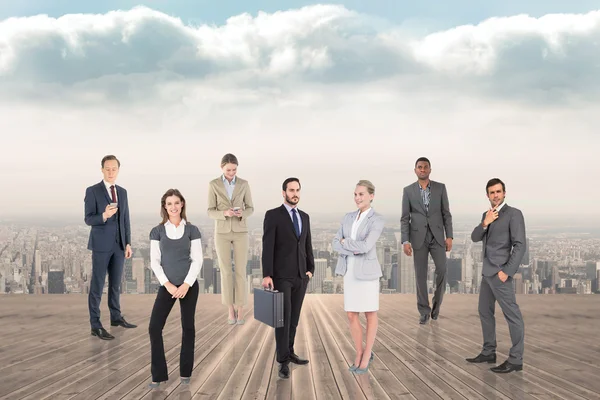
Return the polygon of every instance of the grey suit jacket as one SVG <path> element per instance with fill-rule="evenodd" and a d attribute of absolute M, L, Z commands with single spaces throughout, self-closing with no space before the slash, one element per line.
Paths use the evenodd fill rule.
<path fill-rule="evenodd" d="M 339 256 L 335 271 L 336 275 L 345 275 L 347 270 L 347 256 L 355 256 L 354 269 L 354 276 L 360 280 L 374 280 L 378 279 L 383 275 L 381 267 L 377 258 L 376 248 L 376 244 L 383 230 L 385 222 L 383 217 L 371 209 L 357 230 L 356 240 L 351 239 L 352 226 L 358 215 L 358 210 L 345 215 L 338 231 L 332 242 L 333 249 L 339 253 Z M 344 244 L 340 243 L 341 239 L 344 239 Z"/>
<path fill-rule="evenodd" d="M 511 277 L 517 272 L 526 250 L 526 235 L 524 218 L 521 211 L 504 203 L 498 214 L 498 218 L 485 229 L 482 226 L 486 213 L 484 212 L 480 224 L 474 228 L 471 237 L 473 242 L 483 242 L 483 263 L 482 274 L 485 276 L 493 276 L 501 270 Z"/>
<path fill-rule="evenodd" d="M 453 238 L 453 231 L 452 216 L 449 207 L 448 195 L 444 184 L 434 181 L 430 181 L 430 196 L 429 211 L 426 210 L 422 200 L 419 188 L 419 183 L 416 182 L 404 188 L 402 202 L 401 231 L 401 243 L 410 242 L 413 248 L 419 249 L 424 243 L 428 225 L 435 239 L 440 245 L 444 246 L 445 241 L 445 237 Z"/>

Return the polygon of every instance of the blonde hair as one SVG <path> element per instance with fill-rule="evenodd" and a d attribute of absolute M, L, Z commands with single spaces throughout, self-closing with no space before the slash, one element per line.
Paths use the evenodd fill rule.
<path fill-rule="evenodd" d="M 375 187 L 372 182 L 371 182 L 368 180 L 359 180 L 359 183 L 358 181 L 357 186 L 361 186 L 366 188 L 368 193 L 374 195 L 375 193 Z M 371 202 L 373 201 L 372 199 Z"/>

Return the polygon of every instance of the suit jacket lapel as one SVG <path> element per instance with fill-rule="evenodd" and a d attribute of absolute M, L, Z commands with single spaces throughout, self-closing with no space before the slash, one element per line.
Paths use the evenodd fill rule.
<path fill-rule="evenodd" d="M 282 204 L 280 208 L 282 213 L 285 217 L 286 221 L 286 225 L 288 225 L 289 226 L 294 237 L 298 237 L 296 235 L 295 228 L 293 224 L 292 218 L 286 207 Z M 304 223 L 303 226 L 304 228 Z"/>
<path fill-rule="evenodd" d="M 225 200 L 231 203 L 231 201 L 228 196 L 226 187 L 225 186 L 226 183 L 223 181 L 222 177 L 219 177 L 218 180 L 217 189 L 221 194 Z"/>
<path fill-rule="evenodd" d="M 122 207 L 124 207 L 125 206 L 121 206 L 122 202 L 123 198 L 124 200 L 123 189 L 119 186 L 115 185 L 116 192 L 117 196 L 118 208 L 118 217 L 119 221 L 122 221 L 124 217 L 123 216 Z"/>
<path fill-rule="evenodd" d="M 493 230 L 496 224 L 495 222 L 497 221 L 497 220 L 493 222 L 488 226 L 487 233 L 487 238 L 489 239 L 491 236 Z"/>
<path fill-rule="evenodd" d="M 105 186 L 103 181 L 101 181 L 98 185 L 98 189 L 102 191 L 104 195 L 104 196 L 108 202 L 109 203 L 113 202 L 112 201 Z"/>
<path fill-rule="evenodd" d="M 307 222 L 304 213 L 302 213 L 298 212 L 302 221 L 301 232 L 300 237 L 299 239 L 303 237 L 305 234 L 307 230 L 306 228 L 307 226 Z"/>
<path fill-rule="evenodd" d="M 358 212 L 354 212 L 345 216 L 343 227 L 343 237 L 350 237 L 352 228 L 353 221 L 355 220 L 357 213 Z"/>
<path fill-rule="evenodd" d="M 505 213 L 509 205 L 505 204 L 504 205 L 500 210 L 498 214 L 498 218 L 493 222 L 489 225 L 488 232 L 488 239 L 490 235 L 491 235 L 494 228 L 497 224 L 496 222 L 499 221 L 500 217 Z"/>
<path fill-rule="evenodd" d="M 419 185 L 418 181 L 414 183 L 414 193 L 416 197 L 417 201 L 417 202 L 420 206 L 424 214 L 427 214 L 427 212 L 425 208 L 421 194 L 420 187 L 420 183 Z"/>
<path fill-rule="evenodd" d="M 437 201 L 439 200 L 440 196 L 438 195 L 438 191 L 439 187 L 438 186 L 435 182 L 431 181 L 430 182 L 430 193 L 429 210 L 435 209 L 433 208 L 437 206 Z"/>
<path fill-rule="evenodd" d="M 357 236 L 356 234 L 357 240 L 360 235 L 366 228 L 368 221 L 372 216 L 374 212 L 374 211 L 371 207 L 371 209 L 366 216 L 362 221 L 359 226 L 357 230 Z M 357 212 L 355 216 L 355 220 L 358 215 L 359 212 Z"/>

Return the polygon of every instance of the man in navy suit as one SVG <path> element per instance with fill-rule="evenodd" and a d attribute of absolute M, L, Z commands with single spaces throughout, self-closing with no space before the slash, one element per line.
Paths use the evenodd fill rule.
<path fill-rule="evenodd" d="M 136 326 L 125 321 L 120 310 L 120 286 L 123 269 L 124 258 L 128 259 L 132 256 L 130 222 L 127 194 L 125 189 L 115 184 L 119 171 L 120 163 L 114 155 L 107 155 L 101 160 L 103 181 L 86 189 L 84 202 L 85 206 L 85 223 L 91 227 L 88 249 L 92 251 L 92 276 L 89 289 L 88 304 L 90 314 L 91 334 L 105 340 L 115 339 L 103 328 L 100 318 L 100 303 L 106 276 L 108 272 L 108 304 L 110 311 L 111 326 L 121 326 L 127 328 L 135 328 Z"/>

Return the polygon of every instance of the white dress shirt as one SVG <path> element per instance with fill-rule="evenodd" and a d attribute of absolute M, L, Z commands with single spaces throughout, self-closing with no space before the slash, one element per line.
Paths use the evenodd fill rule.
<path fill-rule="evenodd" d="M 232 200 L 232 196 L 235 188 L 236 182 L 236 177 L 234 176 L 231 182 L 231 183 L 228 181 L 224 174 L 223 173 L 222 177 L 227 193 L 229 200 Z"/>

